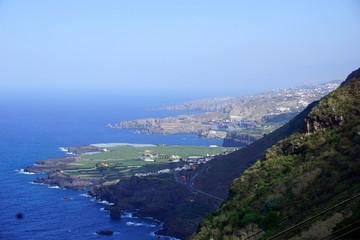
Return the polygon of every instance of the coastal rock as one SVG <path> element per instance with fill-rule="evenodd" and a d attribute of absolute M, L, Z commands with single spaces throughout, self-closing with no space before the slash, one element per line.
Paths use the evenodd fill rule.
<path fill-rule="evenodd" d="M 101 152 L 104 150 L 100 148 L 92 145 L 81 145 L 83 146 L 78 146 L 70 147 L 66 148 L 68 152 L 75 154 L 79 154 L 91 152 Z"/>
<path fill-rule="evenodd" d="M 128 179 L 124 179 L 117 184 L 109 185 L 103 185 L 91 186 L 89 190 L 89 194 L 99 199 L 114 203 L 118 208 L 111 206 L 107 208 L 115 214 L 120 210 L 139 209 L 135 216 L 146 217 L 152 217 L 165 223 L 164 226 L 158 233 L 162 235 L 168 235 L 183 239 L 191 235 L 196 229 L 199 222 L 204 215 L 213 211 L 218 207 L 220 203 L 191 192 L 184 186 L 176 182 L 173 176 L 165 176 L 161 177 L 146 177 L 142 178 L 136 177 L 132 177 Z"/>
<path fill-rule="evenodd" d="M 82 179 L 76 176 L 68 175 L 63 174 L 59 171 L 51 173 L 49 175 L 43 178 L 38 178 L 33 182 L 48 184 L 54 186 L 60 186 L 68 189 L 77 190 L 83 190 L 92 185 L 96 183 L 98 183 L 98 181 L 91 179 Z"/>
<path fill-rule="evenodd" d="M 119 206 L 115 206 L 113 205 L 111 206 L 107 206 L 103 209 L 110 211 L 110 217 L 116 219 L 120 219 L 121 217 L 121 208 Z"/>
<path fill-rule="evenodd" d="M 97 231 L 96 234 L 103 235 L 112 235 L 113 233 L 113 231 L 109 230 L 99 230 L 101 231 Z"/>
<path fill-rule="evenodd" d="M 42 160 L 36 161 L 36 164 L 33 166 L 29 166 L 24 169 L 25 172 L 38 173 L 48 173 L 61 170 L 65 168 L 70 163 L 75 162 L 78 158 L 78 156 L 69 156 L 71 157 L 56 158 L 52 159 Z"/>

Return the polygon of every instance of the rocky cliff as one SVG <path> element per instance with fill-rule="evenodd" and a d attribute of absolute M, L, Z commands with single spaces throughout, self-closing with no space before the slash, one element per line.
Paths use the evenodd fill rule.
<path fill-rule="evenodd" d="M 146 217 L 153 217 L 164 222 L 164 228 L 158 234 L 170 235 L 182 239 L 186 238 L 196 230 L 198 224 L 203 217 L 210 212 L 215 210 L 218 205 L 218 201 L 207 198 L 201 195 L 192 193 L 183 185 L 175 181 L 174 176 L 169 175 L 158 177 L 146 177 L 142 178 L 136 177 L 121 180 L 119 183 L 111 185 L 99 185 L 90 187 L 89 194 L 99 199 L 106 200 L 115 204 L 110 210 L 114 217 L 120 210 L 139 209 L 136 215 Z"/>
<path fill-rule="evenodd" d="M 34 180 L 34 183 L 41 183 L 48 184 L 52 186 L 60 186 L 68 189 L 77 190 L 84 190 L 88 187 L 92 185 L 100 183 L 102 181 L 91 179 L 85 179 L 77 176 L 67 175 L 64 174 L 60 171 L 56 171 L 48 174 L 46 177 L 42 178 L 38 178 Z"/>

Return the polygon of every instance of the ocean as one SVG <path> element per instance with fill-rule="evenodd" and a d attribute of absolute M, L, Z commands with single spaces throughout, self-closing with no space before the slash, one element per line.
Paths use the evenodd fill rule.
<path fill-rule="evenodd" d="M 38 96 L 33 98 L 24 96 L 20 98 L 14 97 L 2 97 L 0 104 L 0 162 L 1 166 L 0 185 L 0 203 L 2 208 L 0 212 L 0 239 L 114 239 L 141 240 L 160 239 L 153 233 L 161 228 L 161 223 L 154 219 L 133 217 L 131 211 L 125 212 L 120 220 L 114 220 L 109 217 L 109 212 L 103 210 L 106 204 L 97 202 L 86 195 L 87 191 L 77 191 L 51 187 L 41 184 L 32 184 L 33 180 L 41 175 L 22 174 L 21 169 L 33 164 L 37 160 L 67 156 L 67 152 L 61 151 L 62 147 L 99 143 L 118 142 L 129 143 L 201 145 L 221 145 L 222 141 L 218 139 L 204 139 L 192 134 L 162 135 L 150 135 L 140 134 L 128 129 L 115 129 L 107 127 L 106 124 L 127 120 L 149 117 L 160 117 L 175 116 L 181 114 L 193 114 L 197 112 L 148 110 L 149 109 L 176 103 L 182 100 L 189 100 L 182 97 L 175 98 L 169 95 L 165 97 L 148 96 L 96 97 L 88 97 L 73 97 L 69 98 Z M 98 235 L 94 232 L 106 229 L 114 231 L 114 235 L 110 236 Z M 62 200 L 69 197 L 73 200 Z M 21 214 L 22 218 L 18 218 L 17 214 Z M 162 239 L 171 239 L 166 236 Z"/>

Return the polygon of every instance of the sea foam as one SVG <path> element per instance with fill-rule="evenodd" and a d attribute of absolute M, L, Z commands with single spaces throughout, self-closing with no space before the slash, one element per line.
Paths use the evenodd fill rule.
<path fill-rule="evenodd" d="M 131 226 L 137 226 L 152 227 L 157 227 L 157 225 L 147 223 L 143 222 L 134 222 L 128 221 L 130 222 L 126 222 L 126 225 Z"/>
<path fill-rule="evenodd" d="M 59 147 L 60 152 L 61 151 L 68 152 L 68 150 L 67 149 L 63 147 Z"/>
<path fill-rule="evenodd" d="M 91 196 L 89 194 L 85 193 L 83 194 L 79 194 L 79 196 L 91 198 Z"/>
<path fill-rule="evenodd" d="M 110 206 L 115 204 L 113 203 L 111 203 L 105 200 L 95 200 L 95 202 L 107 205 L 111 205 Z"/>
<path fill-rule="evenodd" d="M 36 174 L 31 172 L 27 172 L 23 169 L 17 169 L 19 170 L 14 170 L 21 174 L 32 175 Z"/>

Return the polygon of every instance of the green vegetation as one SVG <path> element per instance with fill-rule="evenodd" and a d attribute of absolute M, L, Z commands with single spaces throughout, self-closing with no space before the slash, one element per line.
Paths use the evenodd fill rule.
<path fill-rule="evenodd" d="M 182 166 L 181 163 L 172 163 L 173 161 L 181 159 L 186 159 L 192 156 L 196 156 L 203 157 L 216 155 L 233 150 L 232 148 L 217 147 L 197 146 L 173 145 L 165 145 L 143 146 L 142 147 L 126 145 L 120 145 L 122 146 L 107 147 L 105 152 L 89 154 L 82 154 L 79 160 L 68 165 L 68 166 L 63 172 L 69 175 L 76 175 L 85 178 L 89 178 L 109 180 L 117 179 L 134 175 L 136 173 L 143 173 L 154 172 L 166 168 L 174 168 L 178 166 Z"/>
<path fill-rule="evenodd" d="M 267 150 L 265 158 L 257 162 L 251 167 L 239 178 L 235 180 L 232 186 L 229 200 L 223 204 L 220 210 L 204 219 L 197 233 L 192 239 L 242 239 L 253 236 L 249 239 L 266 239 L 342 201 L 360 193 L 360 183 L 359 179 L 360 161 L 360 76 L 344 85 L 320 101 L 319 105 L 314 108 L 306 120 L 306 132 L 299 132 L 279 142 Z M 288 232 L 277 239 L 318 239 L 332 233 L 334 227 L 340 228 L 350 222 L 359 220 L 359 208 L 353 201 L 339 207 L 330 212 L 322 215 L 307 224 L 302 225 L 293 231 Z"/>

